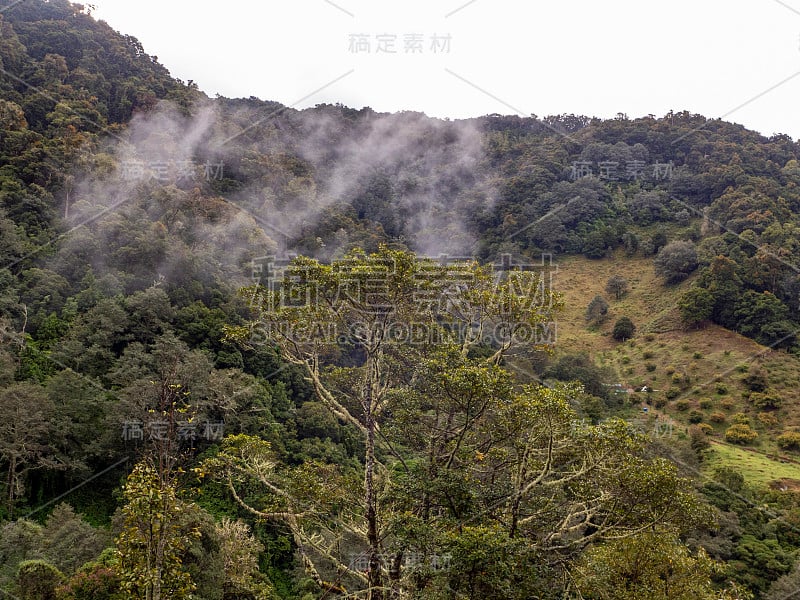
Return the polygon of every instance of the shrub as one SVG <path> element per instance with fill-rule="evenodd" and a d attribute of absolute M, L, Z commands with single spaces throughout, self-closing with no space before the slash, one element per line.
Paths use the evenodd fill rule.
<path fill-rule="evenodd" d="M 631 256 L 635 254 L 639 247 L 639 241 L 638 237 L 634 234 L 630 232 L 626 232 L 621 238 L 627 255 Z"/>
<path fill-rule="evenodd" d="M 722 383 L 717 383 L 716 386 L 716 393 L 719 395 L 723 395 L 727 393 L 728 393 L 728 389 L 726 385 Z"/>
<path fill-rule="evenodd" d="M 709 420 L 715 423 L 721 423 L 725 422 L 726 418 L 725 414 L 719 411 L 715 411 L 709 415 Z"/>
<path fill-rule="evenodd" d="M 699 423 L 696 428 L 703 432 L 706 436 L 712 435 L 714 430 L 712 426 L 706 423 Z"/>
<path fill-rule="evenodd" d="M 759 422 L 768 427 L 772 427 L 777 426 L 779 422 L 778 418 L 774 414 L 765 412 L 757 414 L 757 418 Z"/>
<path fill-rule="evenodd" d="M 612 331 L 612 337 L 618 341 L 624 341 L 632 338 L 635 332 L 635 327 L 632 321 L 627 317 L 622 317 L 617 320 Z"/>
<path fill-rule="evenodd" d="M 690 404 L 688 400 L 684 399 L 680 400 L 678 400 L 675 405 L 676 409 L 680 411 L 684 411 L 688 409 Z"/>
<path fill-rule="evenodd" d="M 89 563 L 69 579 L 69 581 L 58 589 L 58 600 L 86 600 L 90 598 L 94 600 L 114 600 L 122 597 L 119 592 L 121 585 L 121 579 L 118 573 L 112 568 L 95 563 Z"/>
<path fill-rule="evenodd" d="M 670 365 L 665 368 L 665 372 L 667 375 L 671 375 L 675 373 L 675 369 L 676 370 L 674 366 Z"/>
<path fill-rule="evenodd" d="M 681 281 L 697 268 L 698 262 L 697 254 L 693 243 L 686 241 L 673 241 L 668 244 L 659 250 L 654 262 L 655 269 L 657 274 L 665 278 L 667 283 L 676 283 Z"/>
<path fill-rule="evenodd" d="M 750 420 L 748 416 L 741 412 L 735 414 L 730 417 L 732 421 L 737 424 L 749 424 Z"/>
<path fill-rule="evenodd" d="M 713 401 L 709 398 L 704 398 L 700 399 L 699 404 L 700 408 L 705 410 L 709 409 L 713 407 Z"/>
<path fill-rule="evenodd" d="M 628 291 L 628 283 L 626 279 L 620 275 L 616 274 L 607 280 L 606 289 L 607 293 L 614 296 L 618 300 L 622 298 Z"/>
<path fill-rule="evenodd" d="M 578 354 L 567 354 L 562 356 L 552 365 L 545 369 L 543 376 L 547 378 L 552 378 L 564 381 L 580 381 L 583 385 L 586 392 L 605 399 L 609 398 L 610 389 L 603 384 L 610 380 L 613 376 L 607 369 L 597 366 L 592 358 L 586 352 Z"/>
<path fill-rule="evenodd" d="M 689 326 L 695 327 L 710 319 L 712 315 L 714 306 L 714 296 L 707 289 L 698 287 L 693 287 L 682 295 L 678 302 L 678 306 L 682 321 Z"/>
<path fill-rule="evenodd" d="M 800 433 L 794 432 L 787 432 L 780 435 L 776 438 L 777 445 L 783 449 L 795 449 L 800 448 Z"/>
<path fill-rule="evenodd" d="M 671 400 L 677 398 L 680 394 L 681 393 L 680 389 L 672 387 L 665 392 L 665 395 L 668 400 Z"/>
<path fill-rule="evenodd" d="M 690 444 L 691 448 L 698 454 L 710 446 L 710 442 L 707 438 L 707 433 L 699 426 L 693 426 L 689 428 Z"/>
<path fill-rule="evenodd" d="M 645 364 L 645 368 L 648 372 L 652 372 L 655 371 L 656 367 L 656 365 L 652 363 L 647 363 Z"/>
<path fill-rule="evenodd" d="M 693 353 L 693 359 L 701 359 L 703 358 L 703 354 L 700 352 L 697 351 Z"/>
<path fill-rule="evenodd" d="M 734 408 L 735 404 L 733 400 L 729 398 L 725 398 L 720 401 L 720 407 L 726 410 L 730 410 Z"/>
<path fill-rule="evenodd" d="M 704 415 L 703 413 L 697 410 L 693 410 L 689 413 L 688 420 L 690 423 L 695 424 L 702 422 Z"/>
<path fill-rule="evenodd" d="M 644 359 L 652 359 L 654 356 L 654 352 L 650 351 L 651 350 L 646 350 L 645 352 L 644 350 L 642 355 Z"/>
<path fill-rule="evenodd" d="M 679 386 L 680 384 L 681 389 L 686 390 L 690 387 L 691 383 L 691 378 L 687 373 L 683 373 L 680 377 Z"/>
<path fill-rule="evenodd" d="M 725 433 L 725 437 L 728 442 L 740 444 L 747 444 L 757 439 L 758 433 L 752 430 L 748 424 L 738 423 L 731 426 Z"/>
<path fill-rule="evenodd" d="M 754 392 L 762 392 L 766 390 L 768 386 L 768 380 L 766 372 L 760 368 L 742 378 L 742 383 L 750 390 Z"/>
<path fill-rule="evenodd" d="M 770 393 L 754 392 L 749 396 L 749 401 L 757 408 L 764 410 L 772 410 L 780 407 L 782 402 L 780 397 L 773 392 Z"/>
<path fill-rule="evenodd" d="M 25 560 L 18 565 L 15 581 L 16 586 L 20 591 L 20 600 L 50 600 L 55 598 L 56 587 L 63 581 L 64 576 L 54 565 L 42 560 Z"/>
<path fill-rule="evenodd" d="M 585 313 L 585 320 L 588 322 L 597 324 L 603 322 L 608 316 L 609 305 L 606 300 L 599 295 L 596 295 L 590 302 Z"/>

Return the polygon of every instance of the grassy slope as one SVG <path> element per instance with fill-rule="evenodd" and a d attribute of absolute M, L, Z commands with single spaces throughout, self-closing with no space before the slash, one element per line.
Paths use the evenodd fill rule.
<path fill-rule="evenodd" d="M 789 462 L 780 462 L 769 458 L 762 454 L 741 447 L 737 447 L 729 444 L 714 443 L 705 460 L 704 469 L 710 471 L 722 465 L 734 466 L 738 472 L 742 474 L 747 482 L 754 485 L 767 485 L 780 479 L 795 482 L 800 482 L 800 464 Z M 796 483 L 792 488 L 797 489 Z"/>
<path fill-rule="evenodd" d="M 651 399 L 665 398 L 665 392 L 672 387 L 680 390 L 680 395 L 668 402 L 662 410 L 675 420 L 687 425 L 689 411 L 698 410 L 704 414 L 703 420 L 714 428 L 713 439 L 724 442 L 724 432 L 731 424 L 731 415 L 740 412 L 745 413 L 760 437 L 751 446 L 763 452 L 778 453 L 773 440 L 782 431 L 800 429 L 800 360 L 783 352 L 771 350 L 737 334 L 713 325 L 700 330 L 687 331 L 682 327 L 676 307 L 677 298 L 691 285 L 691 280 L 666 288 L 653 271 L 652 258 L 632 258 L 619 253 L 602 261 L 578 257 L 560 258 L 555 286 L 565 297 L 566 309 L 559 319 L 557 353 L 588 350 L 599 364 L 610 366 L 618 373 L 619 381 L 640 389 L 645 384 L 656 390 Z M 740 381 L 747 371 L 760 366 L 767 371 L 770 384 L 783 398 L 783 407 L 766 417 L 741 396 L 746 388 Z M 588 327 L 584 319 L 585 307 L 597 293 L 610 303 L 610 318 L 600 326 Z M 615 342 L 610 334 L 615 320 L 622 316 L 629 316 L 638 328 L 635 338 L 625 343 Z M 715 444 L 708 469 L 723 463 L 738 465 L 741 456 L 753 457 L 737 448 L 721 449 Z M 750 473 L 760 482 L 782 477 L 786 464 L 764 458 L 762 465 Z M 626 297 L 618 301 L 610 297 L 604 289 L 609 276 L 619 273 L 628 279 L 630 290 Z M 707 417 L 716 411 L 725 415 L 725 422 L 715 424 Z M 800 470 L 791 465 L 792 477 L 800 478 Z M 634 404 L 640 404 L 642 395 L 636 393 Z M 774 478 L 767 467 L 774 462 Z M 710 407 L 700 409 L 700 400 Z"/>

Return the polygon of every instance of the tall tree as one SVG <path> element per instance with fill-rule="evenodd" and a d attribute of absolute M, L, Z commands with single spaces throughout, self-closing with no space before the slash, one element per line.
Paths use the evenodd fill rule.
<path fill-rule="evenodd" d="M 628 291 L 628 282 L 626 278 L 618 274 L 616 274 L 608 279 L 606 286 L 607 293 L 613 295 L 618 300 L 622 298 Z"/>
<path fill-rule="evenodd" d="M 673 241 L 661 248 L 654 260 L 655 270 L 657 274 L 663 277 L 668 284 L 677 283 L 685 279 L 697 268 L 698 262 L 696 250 L 692 242 L 684 241 Z"/>
<path fill-rule="evenodd" d="M 672 532 L 655 530 L 643 533 L 632 538 L 615 541 L 592 548 L 582 560 L 576 572 L 579 591 L 586 600 L 637 600 L 644 597 L 654 600 L 743 600 L 751 597 L 747 592 L 736 586 L 722 592 L 711 587 L 711 579 L 719 567 L 700 549 L 694 557 Z"/>
<path fill-rule="evenodd" d="M 705 288 L 699 287 L 693 287 L 684 293 L 678 301 L 678 307 L 680 311 L 682 320 L 688 325 L 695 326 L 709 319 L 712 315 L 714 307 L 714 298 L 711 292 Z"/>
<path fill-rule="evenodd" d="M 155 467 L 145 462 L 139 462 L 129 476 L 123 494 L 125 504 L 122 509 L 123 527 L 116 541 L 123 590 L 138 600 L 158 600 L 190 598 L 195 586 L 189 574 L 182 565 L 181 555 L 198 532 L 182 530 L 180 519 L 187 507 L 178 499 L 175 487 L 164 481 Z"/>
<path fill-rule="evenodd" d="M 259 307 L 261 341 L 276 343 L 288 361 L 303 367 L 319 401 L 343 422 L 359 430 L 364 442 L 362 500 L 364 540 L 367 560 L 367 599 L 380 600 L 386 597 L 387 573 L 393 571 L 385 561 L 384 521 L 379 500 L 384 470 L 375 450 L 382 437 L 391 392 L 408 384 L 415 362 L 445 341 L 456 345 L 464 357 L 481 344 L 489 349 L 487 363 L 496 364 L 513 348 L 523 343 L 541 347 L 542 332 L 561 302 L 536 271 L 510 270 L 497 274 L 470 262 L 445 265 L 417 259 L 413 254 L 382 247 L 374 255 L 357 251 L 327 266 L 309 258 L 296 258 L 279 281 L 271 281 L 267 290 L 250 289 Z M 229 335 L 247 341 L 248 330 L 232 328 Z M 335 359 L 343 366 L 326 368 Z"/>
<path fill-rule="evenodd" d="M 585 315 L 585 320 L 593 324 L 597 324 L 602 322 L 607 318 L 609 306 L 606 300 L 599 295 L 596 295 L 592 300 L 587 307 Z"/>
<path fill-rule="evenodd" d="M 3 408 L 4 417 L 0 422 L 0 457 L 5 469 L 5 507 L 9 516 L 13 515 L 16 501 L 23 495 L 27 473 L 33 469 L 45 467 L 60 468 L 60 464 L 54 458 L 48 442 L 51 427 L 49 419 L 52 415 L 53 407 L 42 387 L 28 383 L 15 383 L 0 391 L 0 404 Z"/>

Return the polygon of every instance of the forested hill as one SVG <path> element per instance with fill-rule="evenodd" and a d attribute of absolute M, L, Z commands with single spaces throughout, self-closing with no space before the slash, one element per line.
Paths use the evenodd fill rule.
<path fill-rule="evenodd" d="M 376 598 L 641 598 L 784 598 L 797 584 L 800 435 L 797 331 L 800 326 L 800 145 L 784 134 L 768 138 L 732 123 L 683 112 L 606 120 L 572 115 L 550 117 L 493 115 L 451 122 L 412 112 L 391 114 L 327 104 L 301 110 L 258 99 L 211 98 L 173 77 L 137 40 L 93 19 L 90 8 L 60 0 L 1 1 L 0 10 L 0 378 L 0 590 L 22 598 L 187 598 L 216 599 L 369 597 Z M 377 352 L 361 338 L 337 338 L 326 348 L 246 335 L 261 314 L 250 285 L 296 254 L 301 298 L 346 284 L 387 263 L 396 265 L 392 314 L 422 320 L 413 279 L 453 264 L 482 292 L 459 300 L 499 320 L 509 316 L 491 303 L 510 299 L 521 320 L 564 319 L 569 340 L 552 348 L 487 339 L 453 341 L 446 326 L 437 344 L 397 346 Z M 514 263 L 530 276 L 548 253 L 573 274 L 543 313 L 529 313 L 519 288 L 480 288 L 492 280 L 479 265 Z M 319 329 L 354 312 L 316 310 L 274 313 Z M 619 417 L 642 420 L 642 402 L 650 407 L 645 435 Z M 657 388 L 643 397 L 617 393 L 633 383 Z M 720 362 L 712 365 L 693 344 L 701 337 Z M 736 470 L 746 447 L 758 465 Z"/>

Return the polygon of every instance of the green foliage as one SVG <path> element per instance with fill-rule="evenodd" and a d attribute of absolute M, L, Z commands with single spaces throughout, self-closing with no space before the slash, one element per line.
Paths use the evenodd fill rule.
<path fill-rule="evenodd" d="M 705 436 L 712 435 L 714 430 L 712 426 L 706 423 L 699 423 L 696 429 Z M 710 442 L 709 444 L 706 439 L 707 443 L 702 446 L 703 448 L 710 447 Z"/>
<path fill-rule="evenodd" d="M 711 444 L 707 437 L 713 430 L 709 424 L 697 422 L 698 424 L 690 426 L 689 431 L 690 447 L 701 460 L 703 457 L 703 452 L 709 448 Z"/>
<path fill-rule="evenodd" d="M 789 572 L 793 563 L 793 554 L 789 552 L 775 539 L 759 539 L 753 535 L 747 534 L 742 536 L 736 547 L 732 564 L 733 569 L 740 565 L 745 570 L 741 581 L 756 593 L 763 593 L 772 581 Z"/>
<path fill-rule="evenodd" d="M 633 337 L 635 330 L 635 326 L 629 317 L 624 316 L 616 321 L 612 331 L 612 337 L 618 341 L 624 341 Z"/>
<path fill-rule="evenodd" d="M 183 564 L 182 555 L 193 539 L 199 537 L 200 533 L 196 528 L 184 531 L 179 520 L 188 508 L 177 498 L 175 489 L 171 484 L 160 479 L 156 469 L 141 461 L 134 468 L 128 479 L 124 490 L 123 523 L 122 530 L 116 540 L 122 591 L 134 596 L 159 597 L 163 594 L 174 599 L 190 598 L 196 586 Z"/>
<path fill-rule="evenodd" d="M 119 593 L 120 582 L 119 578 L 113 570 L 103 567 L 99 567 L 91 572 L 81 572 L 72 577 L 67 584 L 59 588 L 57 592 L 57 600 L 122 600 L 123 596 Z"/>
<path fill-rule="evenodd" d="M 707 289 L 699 287 L 692 287 L 682 295 L 678 302 L 678 306 L 682 319 L 686 324 L 694 326 L 711 318 L 714 306 L 714 297 Z"/>
<path fill-rule="evenodd" d="M 782 401 L 775 391 L 768 391 L 764 392 L 755 392 L 751 393 L 748 399 L 756 408 L 763 410 L 773 410 L 778 408 L 782 405 Z"/>
<path fill-rule="evenodd" d="M 617 273 L 609 278 L 606 284 L 606 292 L 618 300 L 624 297 L 628 291 L 628 280 Z"/>
<path fill-rule="evenodd" d="M 638 600 L 642 598 L 657 600 L 717 600 L 721 594 L 710 585 L 710 578 L 718 568 L 702 549 L 694 556 L 670 532 L 659 533 L 644 533 L 628 539 L 597 546 L 588 551 L 578 568 L 577 585 L 583 597 L 589 600 Z"/>
<path fill-rule="evenodd" d="M 626 255 L 631 256 L 635 254 L 639 248 L 639 239 L 636 235 L 631 232 L 626 232 L 622 237 L 622 241 L 625 251 Z"/>
<path fill-rule="evenodd" d="M 797 328 L 788 319 L 789 312 L 787 306 L 779 299 L 768 291 L 758 293 L 752 290 L 747 290 L 736 304 L 734 315 L 737 323 L 737 328 L 742 334 L 753 338 L 761 344 L 776 347 L 788 347 L 793 344 L 795 337 L 793 332 Z"/>
<path fill-rule="evenodd" d="M 668 197 L 663 191 L 640 191 L 628 203 L 628 208 L 635 221 L 639 224 L 645 225 L 664 220 L 667 212 L 667 207 Z M 654 252 L 658 251 L 659 247 L 666 243 L 666 237 L 653 240 L 655 246 Z"/>
<path fill-rule="evenodd" d="M 709 416 L 709 420 L 715 423 L 722 423 L 726 421 L 726 416 L 723 412 L 719 411 L 714 411 Z"/>
<path fill-rule="evenodd" d="M 592 300 L 587 307 L 585 315 L 586 322 L 587 321 L 594 324 L 602 323 L 607 318 L 609 306 L 607 302 L 600 295 L 596 295 Z"/>
<path fill-rule="evenodd" d="M 42 548 L 44 544 L 43 526 L 26 519 L 19 520 L 0 524 L 0 586 L 7 588 L 11 587 L 19 564 L 25 560 L 44 559 Z"/>
<path fill-rule="evenodd" d="M 46 561 L 40 560 L 28 560 L 20 563 L 18 567 L 15 582 L 16 589 L 20 595 L 21 600 L 56 600 L 56 589 L 65 577 L 58 569 Z"/>
<path fill-rule="evenodd" d="M 691 242 L 683 241 L 673 241 L 668 244 L 659 250 L 654 262 L 656 273 L 664 278 L 666 282 L 672 284 L 677 283 L 683 280 L 697 268 L 698 262 L 697 254 L 694 246 Z"/>
<path fill-rule="evenodd" d="M 667 246 L 668 242 L 667 235 L 661 228 L 652 235 L 648 241 L 650 246 L 650 254 L 655 254 L 659 253 L 661 249 Z"/>
<path fill-rule="evenodd" d="M 609 388 L 605 385 L 613 378 L 613 371 L 597 366 L 587 353 L 565 354 L 559 357 L 557 361 L 546 368 L 543 374 L 544 378 L 553 378 L 564 382 L 573 381 L 579 381 L 586 392 L 591 395 L 605 399 L 609 399 Z"/>
<path fill-rule="evenodd" d="M 97 560 L 88 562 L 84 565 L 57 590 L 57 600 L 122 600 L 125 596 L 121 591 L 122 580 L 118 572 L 118 560 L 113 550 L 109 548 L 103 552 Z"/>
<path fill-rule="evenodd" d="M 224 599 L 233 596 L 252 594 L 254 600 L 272 600 L 276 597 L 269 582 L 259 573 L 258 564 L 258 555 L 264 548 L 253 536 L 246 524 L 228 519 L 223 519 L 215 528 L 220 541 L 219 553 L 223 560 L 224 576 Z"/>
<path fill-rule="evenodd" d="M 749 373 L 746 376 L 742 378 L 742 382 L 750 391 L 757 392 L 764 392 L 767 388 L 769 384 L 767 374 L 763 369 L 759 368 Z"/>
<path fill-rule="evenodd" d="M 598 259 L 605 257 L 609 250 L 615 245 L 617 238 L 613 229 L 601 226 L 591 230 L 583 237 L 582 252 L 587 258 Z"/>
<path fill-rule="evenodd" d="M 725 438 L 728 442 L 745 445 L 754 442 L 758 437 L 758 433 L 751 429 L 749 425 L 741 423 L 736 423 L 726 430 L 725 434 Z"/>
<path fill-rule="evenodd" d="M 541 531 L 552 531 L 556 539 L 562 539 L 563 510 L 574 511 L 579 523 L 584 497 L 595 496 L 605 524 L 598 530 L 586 522 L 587 533 L 595 530 L 593 537 L 624 535 L 634 523 L 668 520 L 679 528 L 709 517 L 694 501 L 685 481 L 676 477 L 675 469 L 668 462 L 640 457 L 644 442 L 622 421 L 613 418 L 596 426 L 576 426 L 576 415 L 569 405 L 569 397 L 579 391 L 562 385 L 551 388 L 527 386 L 515 395 L 507 373 L 488 363 L 471 363 L 458 353 L 446 353 L 425 364 L 418 380 L 422 386 L 417 393 L 399 392 L 389 405 L 394 417 L 384 433 L 395 447 L 405 447 L 405 461 L 391 463 L 387 475 L 394 491 L 382 510 L 390 526 L 384 542 L 387 548 L 418 548 L 452 557 L 451 571 L 431 574 L 430 589 L 439 589 L 445 581 L 452 588 L 479 593 L 507 593 L 520 598 L 529 597 L 546 584 L 533 577 L 546 566 L 535 558 L 549 546 L 540 540 Z M 308 464 L 292 470 L 280 465 L 269 444 L 246 435 L 227 437 L 220 453 L 204 462 L 200 472 L 231 483 L 241 501 L 262 518 L 284 522 L 298 543 L 309 544 L 307 533 L 331 540 L 357 523 L 353 483 L 330 468 Z M 569 486 L 578 496 L 551 517 L 535 516 L 551 493 L 530 484 L 545 468 L 553 486 Z M 307 546 L 303 562 L 311 577 L 323 588 L 329 584 L 322 578 L 315 546 Z M 578 471 L 573 469 L 576 452 L 592 464 L 598 456 L 614 456 L 613 461 Z M 521 490 L 518 503 L 509 498 L 499 504 L 492 490 L 497 485 Z M 560 550 L 578 555 L 584 545 L 577 539 Z M 464 529 L 463 519 L 474 517 L 476 524 Z M 605 496 L 618 499 L 621 505 L 601 501 Z M 417 586 L 415 578 L 402 578 L 406 585 Z M 482 483 L 490 479 L 496 483 L 485 490 Z M 487 569 L 487 553 L 493 555 L 492 567 Z M 364 586 L 351 576 L 348 585 Z"/>
<path fill-rule="evenodd" d="M 265 551 L 235 519 L 220 528 L 176 497 L 176 490 L 138 470 L 125 491 L 125 526 L 117 541 L 127 552 L 77 568 L 107 544 L 105 532 L 93 529 L 63 505 L 41 527 L 23 519 L 0 525 L 0 588 L 8 589 L 22 561 L 43 560 L 65 573 L 64 598 L 118 599 L 159 579 L 141 557 L 154 556 L 178 598 L 195 585 L 197 597 L 268 598 L 272 587 L 253 567 L 256 554 L 286 582 L 287 595 L 333 593 L 338 566 L 320 548 L 347 548 L 364 531 L 366 496 L 361 494 L 368 456 L 376 460 L 374 500 L 384 551 L 406 550 L 411 541 L 429 551 L 452 553 L 457 568 L 403 573 L 403 593 L 434 597 L 562 597 L 565 573 L 556 566 L 582 560 L 585 545 L 624 554 L 623 540 L 603 546 L 601 538 L 685 523 L 659 503 L 684 487 L 665 464 L 648 462 L 642 443 L 610 415 L 607 383 L 618 379 L 587 355 L 561 357 L 544 376 L 583 383 L 585 390 L 523 388 L 499 367 L 511 349 L 523 363 L 531 346 L 521 336 L 550 317 L 524 303 L 524 273 L 512 274 L 498 290 L 490 269 L 471 266 L 475 287 L 449 308 L 464 309 L 462 325 L 482 314 L 481 333 L 522 322 L 512 338 L 474 339 L 464 355 L 406 348 L 363 354 L 377 338 L 284 354 L 248 331 L 249 297 L 231 293 L 248 279 L 251 259 L 274 253 L 273 232 L 245 215 L 280 211 L 297 235 L 280 243 L 322 258 L 295 261 L 296 276 L 308 267 L 318 279 L 296 281 L 294 291 L 307 292 L 320 282 L 338 290 L 343 281 L 325 261 L 369 259 L 357 246 L 399 263 L 393 318 L 412 319 L 420 273 L 400 248 L 477 244 L 476 253 L 485 264 L 506 253 L 536 258 L 541 250 L 600 258 L 621 246 L 627 254 L 656 255 L 655 266 L 668 282 L 680 281 L 700 265 L 696 284 L 679 301 L 680 316 L 691 326 L 710 320 L 776 348 L 794 348 L 800 281 L 784 257 L 800 252 L 798 148 L 787 136 L 764 137 L 735 125 L 686 113 L 607 121 L 572 115 L 532 118 L 490 115 L 468 125 L 324 104 L 302 112 L 253 99 L 207 99 L 193 86 L 177 82 L 133 37 L 122 35 L 65 0 L 18 3 L 0 19 L 0 53 L 6 78 L 0 84 L 0 395 L 6 422 L 0 429 L 4 519 L 34 508 L 123 459 L 137 444 L 119 439 L 119 420 L 153 411 L 161 389 L 186 389 L 197 420 L 225 421 L 226 433 L 256 441 L 221 448 L 244 502 L 267 514 L 288 507 L 305 516 L 295 538 L 288 519 L 275 516 L 256 526 Z M 224 180 L 189 185 L 144 181 L 106 212 L 122 163 L 106 133 L 137 136 L 143 122 L 161 129 L 149 144 L 179 143 L 166 121 L 197 117 L 205 103 L 215 115 L 214 131 L 248 131 L 228 144 Z M 770 547 L 758 517 L 729 497 L 725 502 L 758 543 L 747 541 L 733 558 L 738 533 L 719 534 L 718 553 L 760 591 L 782 571 L 792 550 Z M 650 178 L 611 185 L 595 177 L 566 181 L 573 161 L 675 162 L 675 175 L 668 183 Z M 348 148 L 369 148 L 370 135 L 396 131 L 414 143 L 362 163 L 370 173 L 354 173 L 344 198 L 327 203 L 330 175 L 349 165 Z M 74 492 L 76 506 L 95 506 L 92 518 L 108 521 L 120 467 Z M 630 546 L 675 559 L 673 577 L 701 556 L 688 554 L 665 536 L 649 546 L 637 538 Z M 362 429 L 375 414 L 360 412 L 368 382 L 388 391 L 378 404 L 375 452 L 368 452 Z M 754 407 L 773 411 L 780 403 L 762 371 L 743 377 Z M 277 320 L 312 323 L 354 322 L 355 306 L 340 312 L 285 311 Z M 223 484 L 199 484 L 205 499 L 232 518 L 246 514 Z M 291 557 L 305 548 L 325 565 L 307 589 Z M 688 228 L 686 204 L 704 209 L 726 232 Z M 624 277 L 613 275 L 605 291 L 619 301 L 628 287 Z M 370 380 L 365 363 L 383 360 L 380 378 Z M 694 241 L 668 244 L 665 226 Z M 196 439 L 195 449 L 216 455 L 210 440 Z M 197 146 L 192 161 L 218 160 Z M 442 326 L 443 314 L 425 314 L 432 328 Z M 442 339 L 454 343 L 456 328 L 441 327 Z M 370 269 L 361 269 L 352 281 L 370 283 Z M 758 422 L 774 427 L 776 416 L 760 412 Z M 649 564 L 662 582 L 672 576 L 653 562 Z M 357 575 L 348 574 L 351 591 L 365 587 Z M 679 493 L 685 513 L 702 513 Z M 570 141 L 554 134 L 550 127 L 579 135 Z M 672 378 L 671 396 L 689 380 Z M 595 536 L 601 517 L 614 525 Z M 577 526 L 573 537 L 560 530 L 563 522 Z M 352 538 L 342 532 L 342 524 L 358 525 Z M 165 543 L 166 555 L 153 550 L 156 537 Z M 244 189 L 262 190 L 250 205 Z M 631 324 L 613 336 L 630 340 Z M 571 407 L 595 424 L 582 426 Z M 702 441 L 692 428 L 691 446 Z"/>
<path fill-rule="evenodd" d="M 763 597 L 764 600 L 787 600 L 800 589 L 800 571 L 795 563 L 794 568 L 788 573 L 783 575 L 772 583 Z"/>
<path fill-rule="evenodd" d="M 52 449 L 49 444 L 52 427 L 51 420 L 54 408 L 41 387 L 28 383 L 16 383 L 0 390 L 0 403 L 6 416 L 0 423 L 0 459 L 4 465 L 6 488 L 5 508 L 8 515 L 13 515 L 15 508 L 20 496 L 28 471 L 46 462 L 52 455 Z"/>
<path fill-rule="evenodd" d="M 735 493 L 740 491 L 744 488 L 745 482 L 744 476 L 738 471 L 730 467 L 721 467 L 714 470 L 714 479 L 724 485 L 729 490 Z"/>
<path fill-rule="evenodd" d="M 110 538 L 105 531 L 94 528 L 75 513 L 71 506 L 64 504 L 58 504 L 48 517 L 43 529 L 42 552 L 52 564 L 68 575 L 73 573 L 83 564 L 97 557 L 111 542 Z"/>
<path fill-rule="evenodd" d="M 778 418 L 774 413 L 770 412 L 760 412 L 757 416 L 757 420 L 763 425 L 767 427 L 773 427 L 777 426 L 780 422 Z"/>
<path fill-rule="evenodd" d="M 785 432 L 777 437 L 775 440 L 779 447 L 783 449 L 790 449 L 795 450 L 800 448 L 800 433 L 796 432 Z"/>
<path fill-rule="evenodd" d="M 450 558 L 450 591 L 468 597 L 496 598 L 501 597 L 521 600 L 539 596 L 548 591 L 537 576 L 541 567 L 536 566 L 535 557 L 521 540 L 509 538 L 508 534 L 498 527 L 476 526 L 468 526 L 458 535 L 451 535 L 447 545 Z"/>

